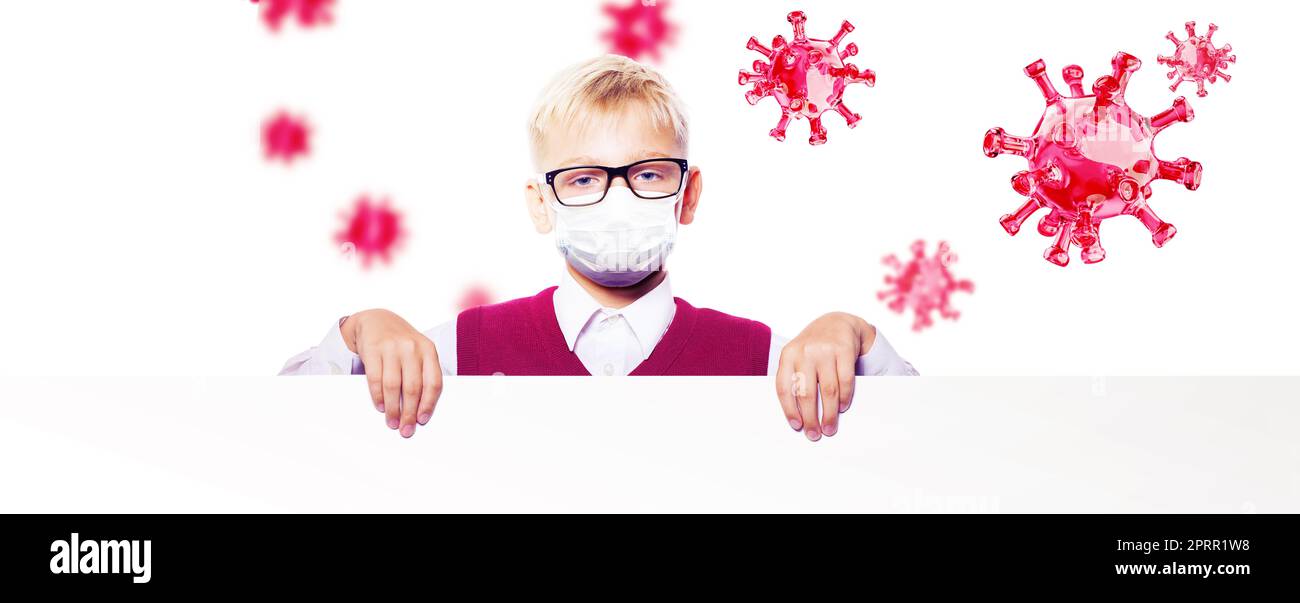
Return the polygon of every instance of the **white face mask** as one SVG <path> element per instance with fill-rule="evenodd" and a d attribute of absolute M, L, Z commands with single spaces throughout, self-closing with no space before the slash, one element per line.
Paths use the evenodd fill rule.
<path fill-rule="evenodd" d="M 652 200 L 638 198 L 626 186 L 612 186 L 603 200 L 594 205 L 583 207 L 567 207 L 551 201 L 555 217 L 555 241 L 557 249 L 574 269 L 598 284 L 608 287 L 623 287 L 635 285 L 663 268 L 664 260 L 673 248 L 678 223 L 680 194 L 666 199 Z"/>

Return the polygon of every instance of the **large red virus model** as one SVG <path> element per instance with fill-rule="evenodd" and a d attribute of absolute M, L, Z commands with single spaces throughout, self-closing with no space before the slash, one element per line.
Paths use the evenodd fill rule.
<path fill-rule="evenodd" d="M 1190 21 L 1184 25 L 1189 38 L 1180 41 L 1171 30 L 1166 36 L 1175 46 L 1172 56 L 1157 56 L 1158 62 L 1173 69 L 1166 75 L 1170 80 L 1178 78 L 1169 89 L 1174 92 L 1185 81 L 1195 81 L 1198 87 L 1197 94 L 1200 98 L 1207 96 L 1206 83 L 1216 83 L 1220 77 L 1226 82 L 1231 82 L 1231 76 L 1223 72 L 1232 63 L 1236 63 L 1236 56 L 1231 54 L 1232 50 L 1231 43 L 1217 49 L 1212 42 L 1212 37 L 1219 27 L 1211 22 L 1204 37 L 1196 36 L 1196 22 Z"/>
<path fill-rule="evenodd" d="M 666 14 L 669 3 L 665 0 L 633 0 L 630 5 L 624 6 L 611 3 L 603 5 L 603 12 L 613 20 L 612 28 L 602 34 L 602 39 L 609 45 L 610 52 L 638 60 L 645 56 L 657 62 L 661 57 L 662 49 L 673 42 L 676 34 L 676 27 L 667 19 Z"/>
<path fill-rule="evenodd" d="M 310 150 L 310 129 L 305 120 L 282 111 L 275 114 L 263 122 L 262 129 L 262 139 L 264 154 L 267 160 L 271 161 L 278 160 L 288 164 L 299 157 L 307 155 Z"/>
<path fill-rule="evenodd" d="M 253 0 L 262 5 L 261 16 L 267 27 L 274 31 L 279 31 L 285 20 L 293 16 L 301 27 L 308 28 L 331 23 L 333 18 L 332 11 L 335 0 Z"/>
<path fill-rule="evenodd" d="M 1183 158 L 1170 162 L 1155 157 L 1152 144 L 1158 134 L 1173 123 L 1191 121 L 1194 114 L 1183 97 L 1176 98 L 1172 107 L 1148 119 L 1128 107 L 1124 95 L 1129 80 L 1142 64 L 1135 56 L 1120 52 L 1112 59 L 1113 73 L 1097 79 L 1089 96 L 1082 87 L 1083 69 L 1074 64 L 1065 68 L 1062 75 L 1070 90 L 1070 96 L 1060 95 L 1047 76 L 1045 63 L 1039 59 L 1025 68 L 1025 73 L 1034 80 L 1046 100 L 1046 108 L 1032 137 L 1022 138 L 993 127 L 984 137 L 983 152 L 990 158 L 1007 152 L 1027 158 L 1030 168 L 1012 177 L 1012 189 L 1029 199 L 1016 212 L 1003 216 L 1000 222 L 1008 234 L 1015 235 L 1029 216 L 1044 207 L 1050 212 L 1037 223 L 1040 234 L 1056 238 L 1043 257 L 1060 267 L 1068 264 L 1071 244 L 1079 246 L 1084 263 L 1100 262 L 1106 257 L 1099 238 L 1100 221 L 1120 215 L 1134 216 L 1150 231 L 1155 247 L 1161 247 L 1176 234 L 1176 228 L 1160 219 L 1146 204 L 1152 194 L 1150 183 L 1158 179 L 1176 181 L 1195 191 L 1201 183 L 1202 164 Z"/>
<path fill-rule="evenodd" d="M 895 254 L 884 258 L 884 264 L 894 270 L 895 274 L 885 276 L 885 281 L 889 288 L 878 293 L 879 300 L 887 300 L 887 307 L 898 314 L 910 309 L 914 314 L 913 330 L 920 331 L 934 324 L 932 316 L 936 311 L 943 319 L 956 320 L 961 314 L 950 306 L 950 295 L 956 291 L 972 293 L 974 288 L 972 281 L 956 279 L 950 272 L 950 266 L 958 260 L 946 242 L 940 242 L 935 256 L 926 256 L 926 242 L 918 240 L 911 247 L 912 257 L 905 261 L 900 260 Z"/>
<path fill-rule="evenodd" d="M 754 85 L 745 98 L 752 106 L 770 95 L 781 105 L 782 114 L 777 126 L 769 134 L 778 141 L 785 141 L 787 127 L 792 118 L 804 118 L 809 121 L 811 131 L 810 144 L 819 145 L 827 142 L 827 132 L 821 121 L 822 115 L 831 110 L 842 115 L 849 127 L 853 129 L 862 118 L 843 104 L 842 97 L 847 84 L 859 83 L 874 87 L 875 73 L 868 69 L 862 70 L 844 60 L 858 54 L 858 47 L 853 42 L 840 51 L 839 44 L 855 28 L 847 21 L 843 22 L 838 33 L 829 40 L 809 39 L 805 32 L 806 14 L 797 10 L 786 17 L 794 29 L 794 38 L 790 41 L 779 35 L 774 38 L 770 50 L 753 37 L 748 40 L 748 49 L 757 51 L 767 59 L 753 62 L 753 73 L 740 70 L 738 81 L 740 85 Z"/>
<path fill-rule="evenodd" d="M 374 202 L 367 196 L 362 196 L 357 200 L 353 210 L 349 213 L 342 214 L 344 226 L 335 236 L 335 242 L 340 245 L 345 254 L 355 254 L 360 256 L 363 268 L 368 268 L 376 258 L 386 263 L 391 262 L 391 255 L 404 236 L 401 215 L 391 208 L 387 199 Z"/>

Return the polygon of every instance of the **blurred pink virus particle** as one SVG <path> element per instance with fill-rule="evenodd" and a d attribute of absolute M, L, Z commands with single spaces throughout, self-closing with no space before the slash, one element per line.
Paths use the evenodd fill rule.
<path fill-rule="evenodd" d="M 740 71 L 738 81 L 740 85 L 754 85 L 744 96 L 751 105 L 756 105 L 763 98 L 771 96 L 780 104 L 782 112 L 779 122 L 769 134 L 778 141 L 785 141 L 787 128 L 792 118 L 808 119 L 811 131 L 810 145 L 819 145 L 827 142 L 827 132 L 822 123 L 822 115 L 829 111 L 838 112 L 853 129 L 861 119 L 860 115 L 852 112 L 841 101 L 848 84 L 861 83 L 873 88 L 876 74 L 870 69 L 861 69 L 845 60 L 858 54 L 858 46 L 851 42 L 841 51 L 838 46 L 855 27 L 845 20 L 836 35 L 829 40 L 809 39 L 805 32 L 806 14 L 798 10 L 788 14 L 787 19 L 793 27 L 794 37 L 790 42 L 780 35 L 774 38 L 770 50 L 753 37 L 749 39 L 747 47 L 763 55 L 768 61 L 758 60 L 752 64 L 753 72 Z"/>
<path fill-rule="evenodd" d="M 654 61 L 660 60 L 663 49 L 673 43 L 676 33 L 676 26 L 665 16 L 670 3 L 666 0 L 633 0 L 628 6 L 608 3 L 603 6 L 604 13 L 613 20 L 612 28 L 602 34 L 602 38 L 608 45 L 610 52 L 636 60 L 646 57 Z"/>
<path fill-rule="evenodd" d="M 359 255 L 364 269 L 369 267 L 376 258 L 387 264 L 391 262 L 391 255 L 404 237 L 401 215 L 391 208 L 387 199 L 382 199 L 376 202 L 367 196 L 362 196 L 356 202 L 351 212 L 346 212 L 341 215 L 343 227 L 335 236 L 335 241 L 347 256 Z"/>
<path fill-rule="evenodd" d="M 472 308 L 491 304 L 494 300 L 494 297 L 488 288 L 480 284 L 473 284 L 465 288 L 456 304 L 458 310 L 463 311 Z"/>
<path fill-rule="evenodd" d="M 296 159 L 307 155 L 310 150 L 310 128 L 304 119 L 292 115 L 281 110 L 264 121 L 262 127 L 262 140 L 264 155 L 267 160 L 272 161 L 278 160 L 289 163 Z"/>
<path fill-rule="evenodd" d="M 1135 56 L 1120 52 L 1112 60 L 1113 73 L 1097 79 L 1089 96 L 1082 87 L 1083 69 L 1073 64 L 1062 71 L 1070 93 L 1065 97 L 1054 88 L 1041 59 L 1025 67 L 1025 72 L 1036 84 L 1046 101 L 1046 108 L 1031 138 L 1021 138 L 994 127 L 984 136 L 983 149 L 988 158 L 1008 153 L 1027 158 L 1030 167 L 1011 178 L 1012 189 L 1029 199 L 1018 210 L 1001 218 L 1001 227 L 1014 236 L 1026 219 L 1041 208 L 1050 210 L 1038 223 L 1039 233 L 1055 239 L 1043 256 L 1057 266 L 1067 266 L 1071 244 L 1081 248 L 1080 256 L 1087 265 L 1102 261 L 1106 254 L 1100 243 L 1099 228 L 1101 221 L 1120 215 L 1134 216 L 1151 232 L 1153 245 L 1160 248 L 1176 234 L 1174 226 L 1161 220 L 1147 205 L 1152 193 L 1150 182 L 1162 179 L 1181 183 L 1189 190 L 1196 190 L 1201 183 L 1202 165 L 1183 157 L 1171 162 L 1156 158 L 1152 147 L 1157 134 L 1174 123 L 1192 121 L 1193 111 L 1182 96 L 1173 101 L 1172 107 L 1148 119 L 1127 106 L 1124 95 L 1129 80 L 1142 64 Z"/>
<path fill-rule="evenodd" d="M 959 280 L 952 275 L 950 268 L 958 259 L 946 242 L 940 242 L 935 256 L 926 256 L 926 243 L 920 239 L 911 246 L 912 257 L 904 261 L 892 254 L 884 259 L 884 264 L 896 272 L 885 277 L 885 283 L 889 288 L 878 293 L 879 300 L 887 300 L 887 307 L 898 314 L 910 309 L 914 314 L 913 330 L 918 332 L 934 324 L 932 315 L 936 312 L 944 319 L 956 320 L 961 314 L 950 305 L 950 296 L 955 292 L 973 293 L 974 286 L 970 280 Z"/>
<path fill-rule="evenodd" d="M 1196 36 L 1195 21 L 1184 23 L 1188 38 L 1180 41 L 1172 31 L 1168 32 L 1166 38 L 1176 45 L 1172 56 L 1157 56 L 1158 62 L 1173 69 L 1166 75 L 1171 80 L 1178 78 L 1169 89 L 1174 92 L 1185 80 L 1197 83 L 1197 97 L 1207 97 L 1206 83 L 1214 84 L 1221 77 L 1225 83 L 1231 81 L 1231 76 L 1223 72 L 1231 64 L 1236 62 L 1236 56 L 1232 54 L 1231 43 L 1217 49 L 1212 42 L 1212 37 L 1218 28 L 1216 24 L 1210 23 L 1204 36 Z"/>
<path fill-rule="evenodd" d="M 328 24 L 332 22 L 333 14 L 334 0 L 253 0 L 262 5 L 261 14 L 262 19 L 268 28 L 278 32 L 282 27 L 285 21 L 291 17 L 295 18 L 300 26 L 309 28 Z"/>

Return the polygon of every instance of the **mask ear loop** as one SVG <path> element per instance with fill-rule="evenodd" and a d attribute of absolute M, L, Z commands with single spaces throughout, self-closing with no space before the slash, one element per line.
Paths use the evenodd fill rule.
<path fill-rule="evenodd" d="M 666 263 L 666 258 L 669 252 L 676 247 L 677 239 L 680 233 L 681 227 L 680 219 L 684 203 L 684 197 L 687 189 L 690 183 L 690 172 L 688 171 L 685 175 L 680 189 L 674 199 L 674 218 L 672 228 L 672 241 L 662 257 L 665 265 Z M 661 266 L 660 270 L 666 270 L 666 266 Z"/>
<path fill-rule="evenodd" d="M 680 220 L 684 199 L 685 193 L 690 183 L 691 172 L 687 171 L 683 176 L 683 181 L 680 189 L 677 193 L 674 199 L 675 208 L 674 213 L 674 232 L 680 229 Z"/>
<path fill-rule="evenodd" d="M 545 204 L 550 208 L 557 211 L 559 207 L 562 207 L 554 197 L 551 187 L 547 182 L 547 176 L 543 173 L 535 174 L 535 183 L 538 188 L 539 193 L 542 197 Z"/>

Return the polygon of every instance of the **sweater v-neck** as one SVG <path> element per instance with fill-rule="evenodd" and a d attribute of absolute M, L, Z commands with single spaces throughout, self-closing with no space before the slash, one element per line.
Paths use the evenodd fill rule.
<path fill-rule="evenodd" d="M 628 376 L 657 376 L 666 374 L 669 369 L 685 347 L 693 332 L 697 321 L 696 309 L 684 300 L 674 297 L 676 312 L 666 331 L 649 356 L 630 372 Z M 554 294 L 557 287 L 551 287 L 535 297 L 530 316 L 537 333 L 541 334 L 546 351 L 556 363 L 572 374 L 587 376 L 591 375 L 576 354 L 569 350 L 568 345 L 559 325 L 554 305 Z"/>

